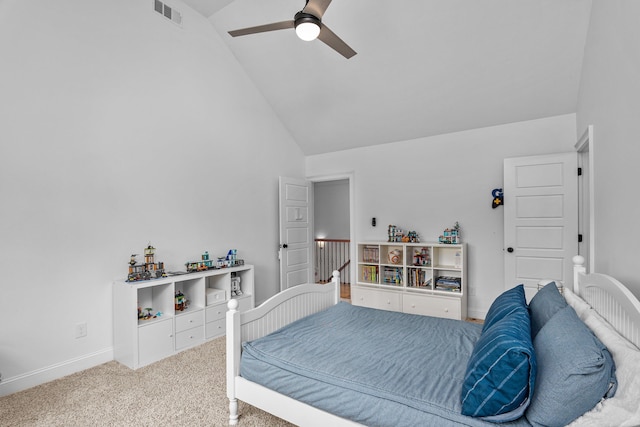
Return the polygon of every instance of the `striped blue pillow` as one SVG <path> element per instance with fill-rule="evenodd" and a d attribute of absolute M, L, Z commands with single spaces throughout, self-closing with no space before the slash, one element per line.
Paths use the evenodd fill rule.
<path fill-rule="evenodd" d="M 524 287 L 522 284 L 504 292 L 496 298 L 490 307 L 484 320 L 483 328 L 482 332 L 486 331 L 487 329 L 500 320 L 511 313 L 523 307 L 523 304 L 526 308 L 526 301 Z"/>
<path fill-rule="evenodd" d="M 480 417 L 488 421 L 503 422 L 514 420 L 522 416 L 529 404 L 534 391 L 536 368 L 535 354 L 531 338 L 530 325 L 530 318 L 523 292 L 520 307 L 511 307 L 508 313 L 484 330 L 476 344 L 468 363 L 461 395 L 462 407 L 462 414 L 475 417 Z"/>

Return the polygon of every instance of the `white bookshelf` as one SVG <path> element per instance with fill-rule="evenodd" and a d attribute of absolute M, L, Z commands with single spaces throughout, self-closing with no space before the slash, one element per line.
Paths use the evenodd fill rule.
<path fill-rule="evenodd" d="M 251 264 L 241 266 L 175 275 L 162 278 L 129 282 L 124 280 L 113 282 L 114 348 L 115 359 L 130 368 L 136 369 L 225 334 L 227 302 L 232 298 L 237 299 L 241 312 L 255 307 L 254 284 L 254 268 Z M 179 290 L 188 302 L 187 308 L 176 305 L 176 294 Z M 242 295 L 232 295 L 232 285 L 239 278 Z M 139 308 L 144 313 L 150 312 L 152 316 L 146 319 L 139 318 Z"/>
<path fill-rule="evenodd" d="M 467 318 L 466 251 L 466 244 L 374 242 L 360 242 L 357 246 L 357 282 L 352 287 L 352 304 L 417 314 L 458 319 Z"/>

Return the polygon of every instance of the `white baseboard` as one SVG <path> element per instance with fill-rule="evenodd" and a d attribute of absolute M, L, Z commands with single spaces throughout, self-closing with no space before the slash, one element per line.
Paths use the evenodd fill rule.
<path fill-rule="evenodd" d="M 10 378 L 3 378 L 0 384 L 0 396 L 4 396 L 36 386 L 95 366 L 114 360 L 114 353 L 113 346 L 105 349 L 73 359 Z"/>
<path fill-rule="evenodd" d="M 480 319 L 485 319 L 487 312 L 486 310 L 480 310 L 468 309 L 467 313 L 467 317 L 471 318 Z"/>

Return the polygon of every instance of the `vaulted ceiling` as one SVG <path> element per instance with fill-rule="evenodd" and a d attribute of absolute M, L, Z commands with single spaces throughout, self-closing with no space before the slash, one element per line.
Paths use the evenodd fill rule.
<path fill-rule="evenodd" d="M 298 39 L 291 29 L 232 38 L 227 32 L 235 29 L 292 19 L 305 5 L 305 0 L 183 0 L 209 19 L 244 69 L 306 154 L 310 155 L 571 113 L 576 111 L 582 62 L 592 0 L 333 0 L 321 20 L 358 53 L 350 59 L 346 59 L 318 40 L 307 42 Z"/>

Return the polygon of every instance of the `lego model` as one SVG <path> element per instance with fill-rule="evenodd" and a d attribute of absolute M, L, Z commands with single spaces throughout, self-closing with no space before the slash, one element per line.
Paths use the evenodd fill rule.
<path fill-rule="evenodd" d="M 211 269 L 218 269 L 237 266 L 244 265 L 244 261 L 240 259 L 237 259 L 237 249 L 230 249 L 225 257 L 218 257 L 216 261 L 210 259 L 208 251 L 204 252 L 200 261 L 190 261 L 185 264 L 187 272 L 205 271 Z"/>
<path fill-rule="evenodd" d="M 137 254 L 132 254 L 130 258 L 127 280 L 129 282 L 143 280 L 147 280 L 155 278 L 166 277 L 166 273 L 164 269 L 164 262 L 155 262 L 155 251 L 156 249 L 149 244 L 147 248 L 144 249 L 144 264 L 137 264 L 137 259 L 136 261 Z"/>

